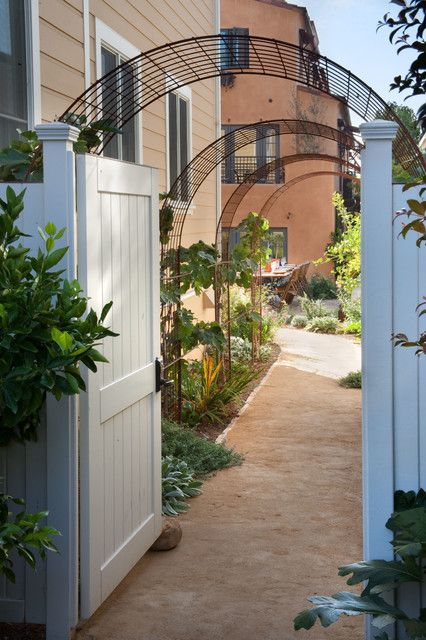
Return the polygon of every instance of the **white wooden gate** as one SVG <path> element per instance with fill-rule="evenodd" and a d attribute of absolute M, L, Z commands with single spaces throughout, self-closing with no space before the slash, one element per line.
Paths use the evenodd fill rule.
<path fill-rule="evenodd" d="M 87 373 L 87 394 L 82 394 L 80 401 L 80 516 L 81 618 L 89 617 L 112 591 L 147 550 L 161 531 L 161 455 L 160 394 L 155 391 L 155 359 L 160 353 L 159 317 L 158 190 L 155 171 L 147 167 L 91 156 L 77 156 L 78 276 L 83 288 L 91 298 L 91 304 L 98 313 L 110 299 L 114 302 L 106 323 L 120 336 L 106 339 L 101 349 L 110 362 L 100 365 L 97 373 Z"/>

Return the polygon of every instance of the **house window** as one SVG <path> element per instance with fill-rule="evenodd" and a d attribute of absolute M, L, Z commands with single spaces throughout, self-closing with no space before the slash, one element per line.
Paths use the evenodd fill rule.
<path fill-rule="evenodd" d="M 168 179 L 169 189 L 173 186 L 175 182 L 190 161 L 191 157 L 191 135 L 190 131 L 191 117 L 191 90 L 183 87 L 180 91 L 172 92 L 168 94 L 167 116 L 168 130 Z M 177 195 L 179 199 L 187 201 L 189 197 L 189 175 L 183 175 L 177 186 Z"/>
<path fill-rule="evenodd" d="M 136 70 L 133 64 L 125 65 L 126 61 L 139 54 L 139 50 L 102 22 L 97 19 L 96 26 L 97 52 L 96 57 L 98 79 L 116 69 L 107 82 L 103 83 L 100 98 L 102 109 L 102 117 L 108 125 L 108 119 L 117 115 L 125 119 L 130 118 L 125 124 L 120 127 L 120 133 L 112 137 L 105 147 L 103 152 L 104 156 L 132 162 L 141 162 L 141 155 L 139 150 L 140 130 L 140 120 L 138 116 L 132 117 L 135 109 L 136 91 Z"/>
<path fill-rule="evenodd" d="M 25 0 L 0 0 L 0 132 L 0 148 L 8 145 L 12 140 L 17 138 L 16 129 L 28 129 L 27 63 Z"/>
<path fill-rule="evenodd" d="M 268 231 L 267 238 L 265 243 L 271 251 L 270 256 L 271 259 L 278 259 L 284 263 L 288 262 L 288 241 L 287 228 L 274 228 L 270 227 Z"/>
<path fill-rule="evenodd" d="M 235 27 L 228 29 L 221 29 L 220 65 L 222 69 L 247 68 L 249 67 L 249 41 L 241 36 L 249 36 L 249 28 L 239 28 Z"/>
<path fill-rule="evenodd" d="M 288 260 L 288 238 L 287 227 L 281 228 L 270 228 L 268 231 L 268 235 L 264 244 L 271 250 L 270 259 L 275 259 L 280 260 L 284 265 Z M 232 228 L 229 230 L 224 230 L 223 235 L 223 242 L 227 242 L 229 232 L 229 246 L 231 254 L 236 245 L 241 241 L 241 230 L 238 228 Z"/>
<path fill-rule="evenodd" d="M 262 129 L 262 138 L 254 141 L 245 146 L 235 150 L 234 152 L 227 156 L 222 164 L 222 182 L 235 184 L 243 182 L 245 178 L 266 164 L 280 157 L 280 143 L 279 129 L 276 127 L 268 127 L 264 131 L 265 125 L 259 125 Z M 267 176 L 260 179 L 260 183 L 283 183 L 283 170 L 278 168 Z M 227 147 L 234 148 L 234 139 L 233 132 L 243 125 L 223 125 L 222 130 L 224 134 L 231 134 L 227 142 Z"/>

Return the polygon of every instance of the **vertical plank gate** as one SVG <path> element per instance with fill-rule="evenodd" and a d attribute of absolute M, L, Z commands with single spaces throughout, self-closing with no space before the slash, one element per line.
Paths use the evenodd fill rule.
<path fill-rule="evenodd" d="M 91 299 L 91 305 L 98 313 L 110 299 L 114 302 L 106 323 L 119 335 L 114 338 L 107 338 L 100 349 L 109 362 L 98 367 L 97 373 L 87 373 L 87 392 L 80 397 L 80 563 L 81 617 L 86 618 L 94 612 L 147 550 L 161 531 L 161 453 L 160 394 L 155 391 L 155 358 L 160 354 L 159 301 L 159 285 L 158 190 L 155 171 L 147 167 L 129 164 L 110 159 L 85 155 L 77 156 L 78 274 L 80 283 Z"/>

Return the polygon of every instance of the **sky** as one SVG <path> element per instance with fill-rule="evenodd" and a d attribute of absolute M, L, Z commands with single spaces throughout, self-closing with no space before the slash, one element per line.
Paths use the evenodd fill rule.
<path fill-rule="evenodd" d="M 390 31 L 387 27 L 383 27 L 376 33 L 377 24 L 386 12 L 396 13 L 398 8 L 385 0 L 291 0 L 295 4 L 306 7 L 310 16 L 314 20 L 319 38 L 320 53 L 349 69 L 375 90 L 385 101 L 392 101 L 409 106 L 416 111 L 424 99 L 417 97 L 403 101 L 409 92 L 400 93 L 396 90 L 390 91 L 389 86 L 395 75 L 405 75 L 409 65 L 414 56 L 411 52 L 396 53 L 397 47 L 390 45 L 388 38 Z M 354 117 L 354 123 L 358 120 Z"/>

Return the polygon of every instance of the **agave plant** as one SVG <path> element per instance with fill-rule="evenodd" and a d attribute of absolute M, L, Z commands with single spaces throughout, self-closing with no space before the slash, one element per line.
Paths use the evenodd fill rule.
<path fill-rule="evenodd" d="M 194 474 L 189 468 L 186 462 L 170 456 L 168 456 L 162 459 L 162 509 L 163 515 L 170 516 L 176 516 L 188 509 L 187 499 L 199 495 L 203 483 L 199 480 L 194 479 Z"/>
<path fill-rule="evenodd" d="M 386 525 L 393 533 L 392 543 L 396 558 L 390 561 L 380 560 L 362 561 L 340 567 L 339 576 L 350 576 L 347 581 L 348 585 L 366 584 L 360 595 L 346 591 L 339 592 L 331 596 L 312 596 L 307 599 L 315 606 L 303 611 L 297 615 L 294 621 L 295 630 L 312 628 L 318 619 L 323 627 L 328 627 L 342 615 L 356 615 L 367 614 L 372 616 L 372 626 L 382 629 L 399 620 L 405 629 L 407 637 L 413 640 L 426 640 L 426 608 L 420 609 L 418 618 L 413 618 L 401 609 L 386 602 L 382 594 L 396 589 L 403 584 L 410 583 L 425 584 L 425 571 L 424 560 L 426 556 L 426 493 L 421 489 L 417 494 L 413 491 L 407 492 L 398 491 L 395 495 L 395 511 L 391 516 Z M 383 630 L 375 636 L 375 640 L 389 640 L 389 634 Z"/>

